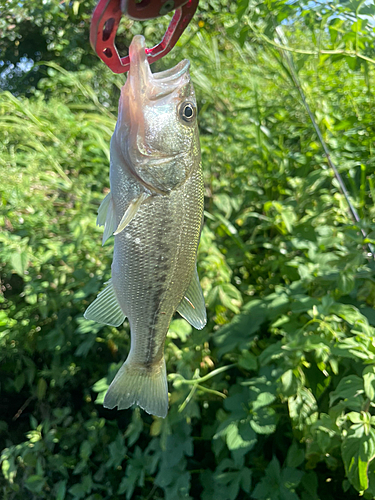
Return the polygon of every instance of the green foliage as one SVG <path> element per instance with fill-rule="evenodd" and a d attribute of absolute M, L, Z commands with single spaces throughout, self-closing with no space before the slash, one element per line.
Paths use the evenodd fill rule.
<path fill-rule="evenodd" d="M 32 99 L 0 93 L 0 259 L 1 467 L 0 492 L 5 500 L 199 499 L 316 500 L 375 498 L 375 286 L 373 261 L 368 258 L 359 226 L 351 221 L 346 203 L 327 165 L 322 151 L 273 37 L 273 26 L 284 19 L 301 80 L 312 110 L 360 215 L 370 243 L 374 243 L 374 98 L 371 90 L 375 74 L 370 62 L 374 39 L 368 24 L 358 22 L 367 7 L 358 3 L 355 22 L 347 2 L 335 18 L 318 6 L 300 11 L 291 2 L 238 2 L 238 12 L 225 12 L 225 1 L 202 2 L 200 30 L 194 25 L 163 64 L 188 56 L 199 102 L 199 118 L 206 191 L 205 223 L 197 261 L 208 310 L 208 326 L 197 332 L 177 315 L 170 325 L 165 351 L 169 376 L 170 408 L 167 419 L 153 418 L 137 408 L 121 412 L 105 410 L 102 405 L 105 392 L 129 350 L 129 329 L 103 326 L 83 319 L 83 312 L 109 276 L 113 243 L 100 247 L 101 231 L 95 225 L 95 213 L 108 188 L 109 141 L 115 124 L 115 102 L 124 76 L 103 78 L 95 68 L 68 72 L 62 59 L 45 63 L 46 73 Z M 322 52 L 314 59 L 307 52 L 317 50 L 318 38 L 327 50 L 343 50 L 342 55 Z M 357 64 L 352 64 L 346 51 L 354 51 L 351 40 L 358 44 Z M 77 9 L 77 1 L 58 9 Z M 66 58 L 75 44 L 66 44 Z M 79 3 L 78 15 L 87 15 Z"/>
<path fill-rule="evenodd" d="M 24 2 L 16 0 L 0 0 L 0 89 L 8 90 L 17 95 L 22 94 L 31 95 L 35 93 L 40 79 L 46 76 L 46 61 L 57 63 L 65 69 L 73 72 L 86 67 L 94 70 L 94 81 L 95 89 L 99 96 L 108 98 L 113 80 L 113 75 L 94 53 L 89 41 L 90 20 L 97 1 L 93 0 L 43 0 L 43 2 Z M 156 22 L 152 20 L 141 23 L 124 17 L 117 31 L 116 46 L 121 56 L 127 55 L 131 40 L 135 34 L 143 34 L 146 38 L 148 46 L 152 47 L 161 40 L 170 20 L 170 16 L 165 16 Z M 216 12 L 227 5 L 226 0 L 201 0 L 199 13 L 191 23 L 196 28 L 199 21 L 204 23 L 211 29 L 221 25 L 220 19 L 216 20 L 216 16 L 212 16 L 212 11 Z M 118 102 L 116 95 L 111 104 Z"/>

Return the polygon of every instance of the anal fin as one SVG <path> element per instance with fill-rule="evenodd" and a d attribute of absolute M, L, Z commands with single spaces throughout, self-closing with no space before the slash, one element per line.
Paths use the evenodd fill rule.
<path fill-rule="evenodd" d="M 111 279 L 107 282 L 108 286 L 104 290 L 100 292 L 95 300 L 86 310 L 84 314 L 85 319 L 91 320 L 108 325 L 118 327 L 125 321 L 126 316 L 122 311 L 115 295 Z"/>
<path fill-rule="evenodd" d="M 203 329 L 207 322 L 206 309 L 202 290 L 199 281 L 197 270 L 195 269 L 191 282 L 184 296 L 176 311 L 195 328 L 199 330 Z"/>

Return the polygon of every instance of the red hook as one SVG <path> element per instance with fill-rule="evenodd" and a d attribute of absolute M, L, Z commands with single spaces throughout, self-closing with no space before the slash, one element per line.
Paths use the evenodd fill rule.
<path fill-rule="evenodd" d="M 90 32 L 90 43 L 97 54 L 114 73 L 123 73 L 129 71 L 130 65 L 129 55 L 120 59 L 115 43 L 115 37 L 120 20 L 123 14 L 135 20 L 143 20 L 156 18 L 176 9 L 175 13 L 167 30 L 161 42 L 152 48 L 146 50 L 149 63 L 153 63 L 168 53 L 174 46 L 192 18 L 197 8 L 199 0 L 103 0 L 99 0 L 92 17 Z"/>

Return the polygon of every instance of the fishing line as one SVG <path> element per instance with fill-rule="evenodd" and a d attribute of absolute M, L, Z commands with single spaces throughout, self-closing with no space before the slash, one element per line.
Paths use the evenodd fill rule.
<path fill-rule="evenodd" d="M 349 210 L 354 221 L 361 227 L 362 223 L 357 211 L 351 202 L 349 193 L 341 176 L 336 166 L 332 160 L 329 149 L 324 140 L 319 127 L 315 120 L 314 116 L 306 99 L 306 97 L 299 80 L 295 67 L 293 57 L 290 51 L 280 49 L 284 58 L 287 62 L 293 81 L 299 92 L 304 105 L 312 123 L 324 151 L 328 164 L 332 169 L 340 187 L 340 189 L 345 198 L 349 208 Z M 288 42 L 281 26 L 277 26 L 276 31 L 282 44 L 286 47 L 288 47 Z M 367 243 L 369 254 L 375 260 L 375 249 L 371 243 Z M 367 232 L 362 228 L 359 229 L 364 239 L 367 239 Z"/>

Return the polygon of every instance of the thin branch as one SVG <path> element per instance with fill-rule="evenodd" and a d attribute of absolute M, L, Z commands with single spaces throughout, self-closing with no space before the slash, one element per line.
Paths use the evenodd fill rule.
<path fill-rule="evenodd" d="M 220 367 L 216 369 L 204 376 L 199 378 L 188 380 L 185 379 L 180 382 L 182 383 L 192 385 L 201 384 L 201 383 L 206 381 L 220 373 L 221 373 L 230 369 L 236 366 L 235 364 L 230 364 L 232 365 L 227 365 Z"/>
<path fill-rule="evenodd" d="M 234 364 L 223 366 L 214 370 L 208 374 L 202 377 L 198 378 L 194 378 L 199 376 L 199 372 L 198 368 L 195 372 L 192 380 L 188 380 L 184 379 L 179 382 L 189 385 L 193 385 L 188 395 L 184 401 L 179 407 L 178 412 L 181 413 L 186 407 L 193 397 L 195 393 L 198 388 L 203 391 L 209 393 L 225 398 L 227 397 L 219 392 L 205 387 L 199 384 L 208 380 L 214 376 L 227 370 L 235 366 L 237 366 Z"/>
<path fill-rule="evenodd" d="M 265 35 L 256 30 L 252 24 L 248 21 L 249 26 L 252 28 L 255 35 L 258 36 L 264 40 L 269 44 L 275 47 L 284 51 L 289 52 L 315 56 L 318 56 L 322 54 L 333 55 L 345 55 L 351 57 L 357 57 L 371 63 L 375 65 L 375 59 L 370 58 L 364 55 L 357 51 L 352 51 L 344 49 L 336 49 L 332 50 L 328 49 L 320 49 L 315 51 L 292 48 L 285 44 L 284 40 L 282 44 L 276 42 Z"/>
<path fill-rule="evenodd" d="M 293 58 L 290 52 L 283 51 L 283 55 L 287 62 L 294 83 L 299 92 L 304 105 L 324 151 L 327 161 L 327 162 L 332 169 L 342 192 L 346 200 L 353 219 L 361 226 L 361 220 L 357 212 L 350 199 L 349 193 L 341 176 L 331 158 L 329 149 L 323 138 L 322 134 L 308 103 L 304 92 L 300 84 L 299 79 L 294 64 Z M 282 42 L 283 46 L 287 47 L 287 40 L 280 25 L 276 27 L 276 31 Z M 375 254 L 374 247 L 369 243 L 366 244 L 372 257 L 375 258 Z M 360 231 L 365 240 L 367 238 L 367 234 L 365 230 L 361 228 Z"/>
<path fill-rule="evenodd" d="M 12 420 L 14 421 L 18 419 L 22 413 L 34 398 L 34 396 L 31 396 L 26 400 L 17 412 L 13 417 Z"/>
<path fill-rule="evenodd" d="M 179 406 L 178 411 L 180 414 L 184 410 L 193 397 L 193 396 L 197 389 L 197 385 L 193 385 L 193 386 L 188 395 L 182 404 Z"/>

